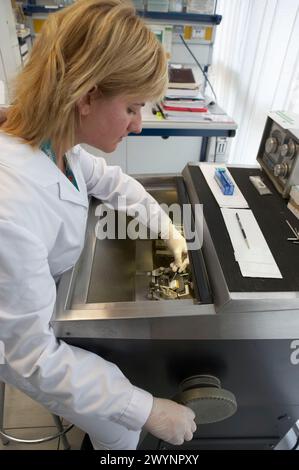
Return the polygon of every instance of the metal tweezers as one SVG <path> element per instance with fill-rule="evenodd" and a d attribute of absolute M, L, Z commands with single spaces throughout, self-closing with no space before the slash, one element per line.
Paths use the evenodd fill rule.
<path fill-rule="evenodd" d="M 286 222 L 291 230 L 295 236 L 295 239 L 294 237 L 286 239 L 289 241 L 290 241 L 295 244 L 299 244 L 299 232 L 296 228 L 292 226 L 288 220 L 286 220 Z"/>

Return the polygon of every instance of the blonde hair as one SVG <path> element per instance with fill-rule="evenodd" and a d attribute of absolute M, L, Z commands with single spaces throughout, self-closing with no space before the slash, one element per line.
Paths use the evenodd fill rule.
<path fill-rule="evenodd" d="M 158 99 L 164 94 L 167 83 L 167 63 L 162 46 L 140 17 L 138 17 L 132 4 L 126 0 L 78 0 L 76 3 L 54 14 L 50 14 L 34 44 L 29 61 L 17 79 L 14 99 L 5 124 L 1 127 L 4 131 L 23 138 L 33 146 L 38 146 L 49 139 L 54 147 L 63 143 L 70 147 L 74 145 L 76 124 L 78 120 L 77 101 L 95 87 L 105 96 L 111 97 L 123 94 L 129 97 L 141 97 L 146 100 Z"/>

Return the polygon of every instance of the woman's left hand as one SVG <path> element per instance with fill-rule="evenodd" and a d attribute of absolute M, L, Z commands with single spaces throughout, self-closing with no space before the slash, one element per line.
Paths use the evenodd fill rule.
<path fill-rule="evenodd" d="M 169 229 L 169 237 L 164 239 L 168 247 L 172 251 L 174 258 L 174 262 L 170 264 L 170 266 L 174 272 L 179 271 L 177 272 L 182 272 L 186 269 L 189 264 L 187 244 L 185 239 L 174 226 L 173 224 L 170 224 Z"/>

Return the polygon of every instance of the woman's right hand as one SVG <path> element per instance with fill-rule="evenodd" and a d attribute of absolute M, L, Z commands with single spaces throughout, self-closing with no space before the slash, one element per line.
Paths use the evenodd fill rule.
<path fill-rule="evenodd" d="M 0 106 L 0 125 L 4 123 L 2 122 L 5 122 L 7 117 L 7 109 L 5 108 L 1 108 Z"/>
<path fill-rule="evenodd" d="M 145 429 L 156 437 L 164 441 L 174 445 L 181 445 L 185 441 L 192 441 L 193 435 L 196 429 L 196 425 L 194 420 L 195 416 L 194 412 L 189 408 L 183 405 L 181 405 L 171 400 L 158 398 L 154 398 L 151 412 L 144 426 Z"/>

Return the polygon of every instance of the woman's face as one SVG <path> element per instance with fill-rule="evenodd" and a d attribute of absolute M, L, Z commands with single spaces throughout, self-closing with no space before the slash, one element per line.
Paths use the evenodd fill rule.
<path fill-rule="evenodd" d="M 139 98 L 134 99 L 121 95 L 111 98 L 102 97 L 98 98 L 92 98 L 89 94 L 78 103 L 78 108 L 80 115 L 80 123 L 76 133 L 76 143 L 85 143 L 95 147 L 107 153 L 113 152 L 116 148 L 119 142 L 130 133 L 140 133 L 142 129 L 141 109 L 145 102 Z"/>

